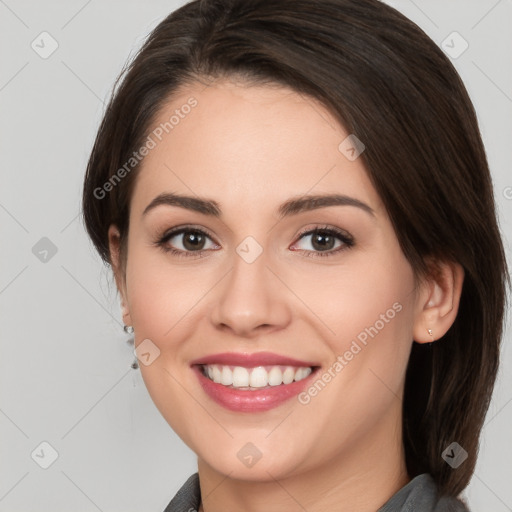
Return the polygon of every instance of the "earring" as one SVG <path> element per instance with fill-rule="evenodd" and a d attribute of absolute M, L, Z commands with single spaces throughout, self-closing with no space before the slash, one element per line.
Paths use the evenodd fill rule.
<path fill-rule="evenodd" d="M 428 333 L 431 337 L 432 339 L 431 343 L 434 342 L 433 334 L 432 329 L 428 328 L 430 329 L 427 329 Z"/>
<path fill-rule="evenodd" d="M 134 330 L 133 326 L 124 325 L 123 328 L 124 332 L 128 333 L 129 334 L 133 334 Z M 137 356 L 135 356 L 134 360 L 130 367 L 135 370 L 139 368 Z M 134 340 L 130 339 L 131 340 L 128 340 L 130 344 L 133 344 Z"/>

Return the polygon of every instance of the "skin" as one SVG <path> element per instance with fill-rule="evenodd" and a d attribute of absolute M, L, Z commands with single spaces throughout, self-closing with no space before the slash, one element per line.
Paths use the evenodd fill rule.
<path fill-rule="evenodd" d="M 389 218 L 365 170 L 362 157 L 350 162 L 337 147 L 349 134 L 320 103 L 281 86 L 258 86 L 220 79 L 209 86 L 194 83 L 168 101 L 155 120 L 155 127 L 193 96 L 199 103 L 144 159 L 131 200 L 126 262 L 119 255 L 119 233 L 113 224 L 109 230 L 112 263 L 121 297 L 124 323 L 134 327 L 136 345 L 149 338 L 161 352 L 150 365 L 139 367 L 150 395 L 166 421 L 197 455 L 203 511 L 239 510 L 256 511 L 375 511 L 410 480 L 405 464 L 401 432 L 401 408 L 406 367 L 413 340 L 422 343 L 442 337 L 456 318 L 464 272 L 458 264 L 441 263 L 439 275 L 416 283 L 412 269 L 401 250 Z M 294 398 L 267 412 L 243 413 L 228 411 L 207 398 L 190 366 L 190 361 L 212 353 L 269 351 L 303 360 L 317 361 L 325 372 L 366 327 L 372 326 L 396 301 L 403 307 L 325 387 L 304 406 Z M 301 213 L 279 220 L 276 211 L 279 205 L 292 197 L 336 192 L 356 198 L 374 209 L 374 217 L 356 206 L 331 206 Z M 203 258 L 189 249 L 189 257 L 176 257 L 155 243 L 164 232 L 184 224 L 204 229 L 214 236 L 205 239 Z M 163 204 L 142 215 L 147 205 L 164 191 L 217 200 L 223 215 L 218 218 Z M 300 231 L 325 226 L 346 230 L 356 243 L 334 254 L 343 243 L 337 239 L 331 256 L 317 257 L 312 234 L 300 238 Z M 249 265 L 235 250 L 247 236 L 252 236 L 264 251 Z M 249 441 L 263 454 L 260 460 L 249 469 L 238 459 L 237 452 Z M 182 234 L 168 240 L 167 245 L 186 252 Z"/>

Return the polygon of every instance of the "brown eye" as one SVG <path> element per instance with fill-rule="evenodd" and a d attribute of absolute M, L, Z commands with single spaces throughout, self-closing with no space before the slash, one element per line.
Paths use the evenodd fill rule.
<path fill-rule="evenodd" d="M 299 246 L 299 250 L 308 252 L 312 256 L 329 256 L 351 247 L 354 245 L 354 239 L 347 233 L 337 229 L 325 227 L 326 228 L 317 228 L 301 234 L 300 240 L 311 237 L 310 243 L 305 243 L 301 249 Z"/>
<path fill-rule="evenodd" d="M 211 237 L 201 229 L 186 227 L 184 228 L 176 229 L 166 233 L 157 243 L 164 250 L 173 254 L 187 256 L 187 253 L 200 253 L 209 249 L 218 247 L 211 241 Z M 208 241 L 210 241 L 210 245 L 208 248 Z"/>
<path fill-rule="evenodd" d="M 204 235 L 197 231 L 186 231 L 182 233 L 184 235 L 182 239 L 182 244 L 186 250 L 191 250 L 191 251 L 203 249 L 205 244 L 206 239 L 205 239 Z"/>
<path fill-rule="evenodd" d="M 321 251 L 333 249 L 335 245 L 336 241 L 336 237 L 324 232 L 318 232 L 312 235 L 311 245 L 314 249 Z"/>

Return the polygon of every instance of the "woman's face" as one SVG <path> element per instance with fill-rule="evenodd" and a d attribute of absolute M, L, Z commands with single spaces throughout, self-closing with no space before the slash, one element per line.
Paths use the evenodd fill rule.
<path fill-rule="evenodd" d="M 377 455 L 401 447 L 401 397 L 419 301 L 410 264 L 403 255 L 388 216 L 357 155 L 358 148 L 326 109 L 314 100 L 277 86 L 251 86 L 219 81 L 208 87 L 196 84 L 173 98 L 158 115 L 132 196 L 123 294 L 125 322 L 134 326 L 141 373 L 151 397 L 168 423 L 198 456 L 202 463 L 230 477 L 251 480 L 270 480 L 353 460 L 371 468 Z M 337 196 L 350 198 L 340 202 L 307 201 L 310 197 Z M 170 195 L 193 198 L 181 205 Z M 202 201 L 213 201 L 214 205 L 195 209 Z M 210 365 L 203 370 L 220 384 L 203 375 L 201 363 Z M 174 228 L 186 228 L 183 233 L 170 234 Z"/>

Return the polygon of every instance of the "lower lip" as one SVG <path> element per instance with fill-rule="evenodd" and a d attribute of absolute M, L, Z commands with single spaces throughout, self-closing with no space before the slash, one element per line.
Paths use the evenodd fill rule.
<path fill-rule="evenodd" d="M 241 412 L 257 412 L 269 410 L 296 396 L 309 385 L 318 368 L 314 369 L 309 376 L 299 381 L 295 381 L 289 384 L 269 387 L 254 391 L 250 390 L 241 390 L 225 386 L 214 382 L 202 374 L 201 366 L 195 365 L 192 368 L 198 376 L 201 386 L 208 396 L 218 404 L 232 411 Z"/>

